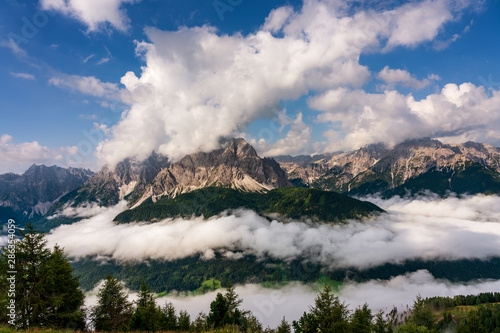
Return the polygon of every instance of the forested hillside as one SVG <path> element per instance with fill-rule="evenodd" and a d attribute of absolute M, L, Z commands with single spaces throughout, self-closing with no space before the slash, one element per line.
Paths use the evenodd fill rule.
<path fill-rule="evenodd" d="M 365 217 L 371 214 L 383 212 L 383 210 L 371 203 L 358 200 L 337 193 L 311 189 L 286 187 L 275 189 L 265 193 L 245 192 L 227 188 L 210 187 L 179 195 L 172 199 L 164 198 L 154 202 L 150 199 L 137 208 L 125 211 L 116 217 L 115 221 L 122 223 L 137 221 L 156 221 L 167 218 L 178 217 L 204 216 L 206 218 L 219 214 L 227 210 L 233 210 L 241 208 L 253 210 L 262 215 L 266 216 L 274 214 L 291 219 L 309 218 L 314 221 L 339 222 L 349 219 L 357 219 Z"/>

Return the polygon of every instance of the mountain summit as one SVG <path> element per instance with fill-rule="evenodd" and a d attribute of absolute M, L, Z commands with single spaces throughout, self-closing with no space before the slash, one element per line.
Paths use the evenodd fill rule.
<path fill-rule="evenodd" d="M 155 179 L 147 186 L 142 195 L 133 205 L 137 206 L 149 198 L 155 201 L 162 196 L 173 197 L 179 194 L 210 186 L 225 187 L 252 192 L 260 192 L 291 185 L 284 172 L 275 160 L 268 158 L 260 158 L 253 147 L 242 138 L 228 140 L 222 143 L 221 148 L 208 153 L 201 152 L 189 155 L 159 172 Z"/>
<path fill-rule="evenodd" d="M 26 172 L 21 175 L 10 173 L 0 175 L 0 218 L 5 219 L 14 217 L 23 221 L 30 219 L 35 219 L 46 214 L 50 207 L 62 196 L 80 186 L 94 174 L 89 170 L 73 168 L 63 168 L 55 166 L 36 165 L 32 165 Z"/>

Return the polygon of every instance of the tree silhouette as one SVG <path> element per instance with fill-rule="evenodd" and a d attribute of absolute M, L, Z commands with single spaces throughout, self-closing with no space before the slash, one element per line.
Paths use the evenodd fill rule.
<path fill-rule="evenodd" d="M 99 290 L 98 297 L 98 305 L 93 308 L 91 312 L 91 318 L 94 324 L 95 329 L 99 331 L 126 331 L 130 328 L 130 323 L 133 312 L 132 305 L 128 300 L 127 294 L 124 289 L 123 285 L 115 278 L 113 276 L 109 275 L 106 279 L 104 286 Z"/>

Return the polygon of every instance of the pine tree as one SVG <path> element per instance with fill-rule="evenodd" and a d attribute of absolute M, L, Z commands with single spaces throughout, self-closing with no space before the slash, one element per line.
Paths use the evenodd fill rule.
<path fill-rule="evenodd" d="M 177 330 L 178 328 L 178 324 L 177 317 L 175 313 L 175 309 L 172 303 L 171 302 L 167 302 L 162 310 L 162 324 L 161 328 L 164 330 Z"/>
<path fill-rule="evenodd" d="M 81 307 L 84 302 L 84 295 L 79 286 L 78 278 L 73 276 L 73 270 L 68 260 L 64 257 L 64 253 L 62 249 L 56 245 L 50 256 L 46 266 L 46 270 L 43 274 L 45 279 L 46 289 L 45 289 L 48 305 L 44 311 L 46 326 L 54 328 L 70 328 L 74 330 L 78 329 L 83 330 L 85 327 L 85 314 Z"/>
<path fill-rule="evenodd" d="M 93 308 L 91 312 L 91 316 L 95 329 L 99 331 L 126 331 L 129 329 L 131 318 L 133 313 L 132 304 L 129 303 L 127 294 L 124 289 L 123 285 L 115 278 L 113 276 L 109 275 L 106 279 L 104 286 L 98 291 L 98 305 Z"/>
<path fill-rule="evenodd" d="M 43 325 L 43 312 L 48 304 L 45 281 L 42 273 L 47 272 L 47 263 L 50 257 L 50 251 L 46 246 L 47 241 L 44 238 L 44 234 L 36 232 L 33 225 L 29 223 L 24 231 L 20 231 L 22 239 L 17 245 L 16 262 L 16 269 L 17 273 L 16 284 L 16 307 L 18 311 L 18 326 L 23 329 Z"/>
<path fill-rule="evenodd" d="M 201 312 L 200 312 L 195 319 L 192 324 L 192 329 L 196 332 L 200 332 L 206 329 L 207 327 L 207 317 L 205 313 Z"/>
<path fill-rule="evenodd" d="M 292 324 L 295 333 L 314 333 L 318 332 L 319 326 L 318 320 L 316 316 L 310 313 L 304 312 L 304 313 L 300 318 L 298 321 L 293 321 Z"/>
<path fill-rule="evenodd" d="M 131 330 L 150 331 L 156 331 L 160 329 L 161 321 L 161 310 L 157 306 L 155 302 L 155 297 L 153 293 L 143 280 L 141 283 L 140 291 L 136 303 L 136 309 L 132 317 L 131 326 Z"/>
<path fill-rule="evenodd" d="M 224 296 L 220 293 L 217 293 L 216 299 L 210 303 L 210 311 L 207 317 L 207 326 L 210 328 L 219 328 L 224 326 L 230 324 L 229 315 L 229 307 L 228 302 Z"/>
<path fill-rule="evenodd" d="M 277 333 L 291 333 L 291 328 L 290 324 L 286 321 L 285 317 L 283 317 L 281 322 L 279 326 L 277 327 L 276 332 Z"/>
<path fill-rule="evenodd" d="M 434 319 L 432 312 L 426 304 L 424 299 L 419 295 L 418 295 L 415 300 L 411 315 L 407 322 L 414 323 L 418 326 L 424 326 L 429 329 L 432 329 L 433 325 Z"/>
<path fill-rule="evenodd" d="M 85 323 L 82 308 L 84 297 L 79 285 L 78 279 L 74 277 L 72 267 L 64 256 L 63 250 L 56 246 L 52 252 L 47 248 L 43 233 L 38 233 L 30 222 L 24 230 L 20 230 L 22 239 L 16 242 L 15 251 L 15 267 L 11 268 L 7 252 L 2 251 L 0 258 L 0 276 L 2 281 L 6 281 L 8 271 L 16 271 L 15 290 L 16 320 L 16 326 L 21 329 L 27 329 L 31 327 L 42 327 L 84 329 Z M 3 282 L 0 286 L 0 305 L 6 302 L 8 293 L 4 290 L 7 285 Z"/>
<path fill-rule="evenodd" d="M 178 322 L 178 326 L 181 331 L 189 331 L 191 326 L 190 315 L 185 310 L 181 310 L 179 314 Z"/>
<path fill-rule="evenodd" d="M 373 332 L 376 333 L 384 333 L 388 332 L 388 328 L 390 325 L 390 323 L 386 320 L 384 318 L 384 313 L 381 309 L 376 315 L 375 318 L 375 322 L 373 326 Z"/>
<path fill-rule="evenodd" d="M 371 311 L 366 303 L 362 306 L 364 307 L 359 307 L 355 310 L 351 320 L 351 331 L 358 333 L 372 333 L 372 321 L 373 317 Z"/>
<path fill-rule="evenodd" d="M 349 311 L 345 303 L 341 303 L 338 297 L 333 294 L 331 288 L 328 286 L 316 297 L 314 306 L 311 310 L 311 314 L 315 316 L 318 322 L 319 329 L 324 333 L 334 332 L 336 333 L 349 332 Z"/>

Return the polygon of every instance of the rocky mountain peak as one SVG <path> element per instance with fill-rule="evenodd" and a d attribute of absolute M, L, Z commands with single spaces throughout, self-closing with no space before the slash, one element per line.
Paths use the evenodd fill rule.
<path fill-rule="evenodd" d="M 44 215 L 51 206 L 55 202 L 63 195 L 79 187 L 93 175 L 93 172 L 89 170 L 73 168 L 63 168 L 55 166 L 35 165 L 34 163 L 26 172 L 21 175 L 17 175 L 11 173 L 0 175 L 0 206 L 5 207 L 10 207 L 15 214 L 23 219 Z"/>
<path fill-rule="evenodd" d="M 243 139 L 239 138 L 223 141 L 219 149 L 206 153 L 202 152 L 188 155 L 177 162 L 162 170 L 145 190 L 142 196 L 134 205 L 138 205 L 149 198 L 156 199 L 163 196 L 173 197 L 178 194 L 209 186 L 229 187 L 249 191 L 264 191 L 274 188 L 292 185 L 287 179 L 286 175 L 277 162 L 272 159 L 259 157 L 254 148 Z"/>

